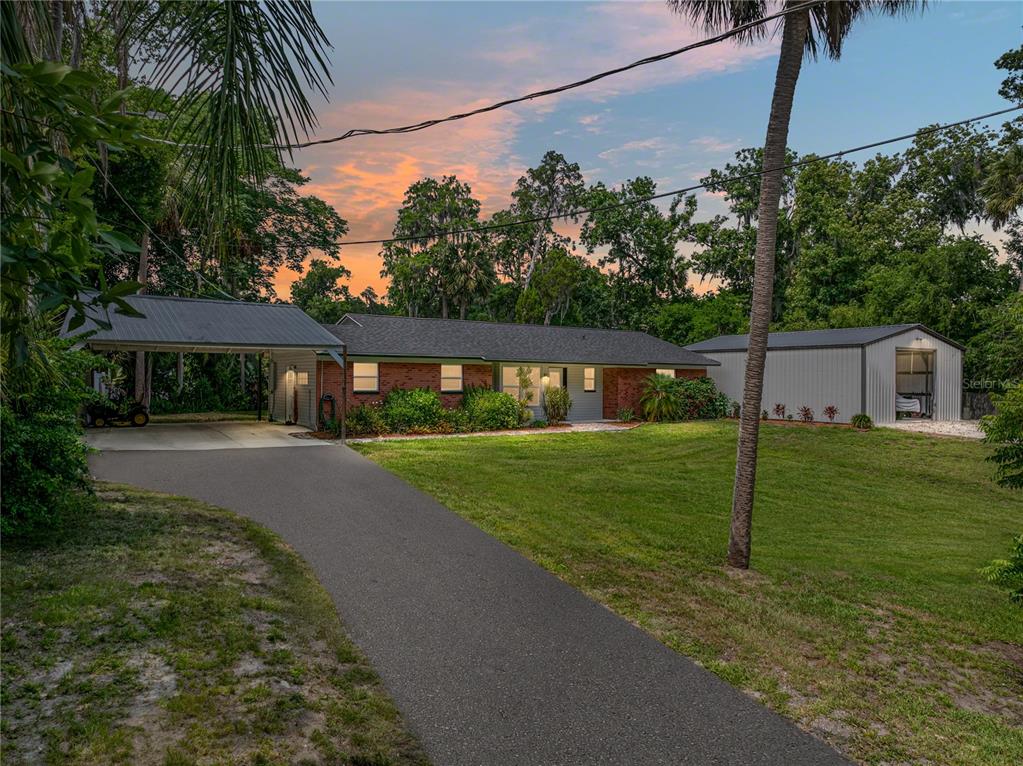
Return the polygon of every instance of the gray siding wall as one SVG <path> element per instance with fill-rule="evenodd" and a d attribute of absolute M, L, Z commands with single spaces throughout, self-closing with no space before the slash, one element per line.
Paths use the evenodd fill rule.
<path fill-rule="evenodd" d="M 848 422 L 853 415 L 861 411 L 861 348 L 824 348 L 820 349 L 777 349 L 768 351 L 761 408 L 772 416 L 775 403 L 785 404 L 787 413 L 798 418 L 798 408 L 805 405 L 813 409 L 816 419 L 824 421 L 823 408 L 828 405 L 836 406 L 840 410 L 835 422 Z M 735 401 L 741 401 L 744 383 L 746 352 L 707 352 L 706 355 L 720 362 L 720 367 L 708 367 L 707 373 L 721 391 Z"/>
<path fill-rule="evenodd" d="M 897 349 L 933 349 L 935 353 L 934 394 L 934 419 L 939 420 L 961 420 L 962 394 L 962 351 L 920 330 L 911 330 L 865 347 L 866 371 L 866 411 L 877 424 L 891 423 L 895 421 L 894 403 L 896 394 L 895 355 Z"/>
<path fill-rule="evenodd" d="M 271 406 L 270 415 L 274 421 L 285 422 L 290 416 L 293 404 L 290 398 L 291 388 L 286 382 L 287 369 L 294 365 L 296 372 L 296 386 L 298 394 L 298 424 L 315 429 L 317 420 L 316 381 L 316 354 L 312 351 L 273 351 L 270 356 L 271 360 L 277 366 L 272 384 L 273 388 L 272 394 L 268 397 Z M 308 382 L 304 384 L 298 382 L 303 372 L 308 376 Z"/>
<path fill-rule="evenodd" d="M 567 369 L 567 385 L 572 402 L 572 408 L 569 414 L 568 422 L 581 422 L 601 420 L 603 411 L 603 394 L 602 367 L 595 366 L 595 391 L 587 393 L 584 389 L 584 372 L 586 365 L 542 365 L 523 363 L 522 365 L 514 364 L 505 364 L 498 367 L 511 367 L 526 366 L 539 367 L 541 376 L 546 375 L 551 368 Z M 530 408 L 535 418 L 543 418 L 543 408 L 538 403 Z M 495 381 L 500 391 L 502 377 L 500 368 L 495 375 Z"/>

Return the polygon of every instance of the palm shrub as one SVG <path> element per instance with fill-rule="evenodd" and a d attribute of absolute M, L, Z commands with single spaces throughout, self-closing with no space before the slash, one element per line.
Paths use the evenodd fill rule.
<path fill-rule="evenodd" d="M 547 388 L 544 393 L 542 404 L 542 408 L 547 422 L 552 425 L 556 425 L 566 420 L 571 409 L 572 403 L 568 390 L 564 387 L 558 387 L 556 388 Z"/>
<path fill-rule="evenodd" d="M 981 427 L 985 434 L 985 442 L 994 445 L 994 451 L 988 459 L 997 464 L 996 481 L 1003 486 L 1023 489 L 1023 382 L 1010 389 L 1003 395 L 991 397 L 996 409 L 996 415 L 983 417 Z"/>
<path fill-rule="evenodd" d="M 395 433 L 428 432 L 436 428 L 443 415 L 443 408 L 439 394 L 435 391 L 423 388 L 415 389 L 393 389 L 386 395 L 382 407 L 383 418 L 388 430 Z"/>
<path fill-rule="evenodd" d="M 995 560 L 981 571 L 989 582 L 1009 590 L 1011 601 L 1023 607 L 1023 534 L 1015 537 L 1013 547 L 1008 558 Z"/>
<path fill-rule="evenodd" d="M 644 417 L 651 422 L 680 420 L 681 404 L 675 378 L 653 373 L 645 380 L 643 392 L 640 399 L 640 404 Z"/>
<path fill-rule="evenodd" d="M 485 389 L 477 392 L 466 400 L 463 406 L 468 418 L 472 430 L 497 430 L 514 428 L 520 425 L 520 404 L 514 397 L 506 393 Z"/>

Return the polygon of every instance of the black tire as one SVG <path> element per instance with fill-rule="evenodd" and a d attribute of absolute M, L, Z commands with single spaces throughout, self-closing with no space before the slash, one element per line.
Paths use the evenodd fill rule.
<path fill-rule="evenodd" d="M 149 421 L 149 416 L 147 412 L 143 411 L 139 411 L 132 414 L 130 422 L 132 427 L 143 427 L 147 425 Z"/>
<path fill-rule="evenodd" d="M 92 426 L 95 428 L 100 428 L 107 427 L 108 423 L 105 417 L 101 416 L 96 416 L 92 418 Z"/>

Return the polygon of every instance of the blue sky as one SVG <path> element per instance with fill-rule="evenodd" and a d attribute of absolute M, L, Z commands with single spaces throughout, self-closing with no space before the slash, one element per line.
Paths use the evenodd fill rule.
<path fill-rule="evenodd" d="M 653 177 L 662 189 L 682 187 L 729 160 L 736 149 L 762 143 L 777 61 L 775 40 L 748 47 L 721 43 L 559 96 L 407 136 L 365 137 L 296 153 L 295 163 L 311 176 L 310 191 L 327 199 L 350 223 L 352 239 L 388 236 L 405 188 L 420 177 L 453 173 L 472 185 L 488 214 L 506 205 L 516 177 L 551 148 L 581 165 L 587 180 L 615 183 L 641 174 Z M 316 136 L 334 135 L 352 127 L 385 127 L 434 117 L 571 80 L 700 39 L 705 35 L 671 14 L 662 3 L 485 3 L 358 3 L 316 2 L 313 9 L 334 47 L 331 55 L 334 84 L 327 100 L 315 99 L 321 124 Z M 1023 37 L 1023 2 L 932 2 L 924 12 L 904 17 L 866 17 L 853 29 L 840 61 L 805 61 L 797 90 L 789 144 L 800 153 L 823 153 L 1008 106 L 996 93 L 1001 77 L 992 62 Z M 352 287 L 381 286 L 377 247 L 343 249 L 343 261 L 353 272 Z M 720 199 L 700 196 L 701 217 L 724 211 Z M 294 274 L 281 277 L 282 295 Z"/>

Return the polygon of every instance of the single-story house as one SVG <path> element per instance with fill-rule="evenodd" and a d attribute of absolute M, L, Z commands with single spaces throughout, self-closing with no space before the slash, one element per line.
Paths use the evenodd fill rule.
<path fill-rule="evenodd" d="M 275 349 L 271 355 L 272 417 L 311 426 L 318 421 L 321 399 L 329 393 L 338 412 L 346 392 L 348 407 L 382 400 L 391 389 L 425 387 L 439 392 L 446 407 L 458 406 L 467 386 L 488 387 L 518 396 L 524 381 L 534 413 L 539 416 L 543 388 L 567 386 L 573 405 L 568 419 L 575 422 L 614 418 L 620 408 L 631 408 L 638 414 L 644 378 L 656 371 L 680 377 L 699 378 L 718 363 L 702 355 L 641 332 L 597 329 L 350 313 L 335 324 L 323 326 L 342 347 L 347 364 L 347 386 L 342 386 L 342 367 L 329 349 L 315 353 Z"/>
<path fill-rule="evenodd" d="M 896 421 L 896 413 L 942 420 L 959 420 L 961 416 L 963 347 L 920 324 L 897 325 L 770 333 L 765 371 L 762 407 L 772 417 L 775 404 L 784 404 L 787 413 L 797 416 L 800 406 L 812 407 L 817 419 L 824 420 L 823 409 L 830 404 L 839 409 L 838 422 L 848 422 L 856 413 L 866 413 L 878 425 Z M 748 335 L 724 335 L 687 346 L 689 350 L 709 356 L 720 363 L 707 369 L 719 389 L 734 400 L 742 400 Z"/>

